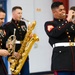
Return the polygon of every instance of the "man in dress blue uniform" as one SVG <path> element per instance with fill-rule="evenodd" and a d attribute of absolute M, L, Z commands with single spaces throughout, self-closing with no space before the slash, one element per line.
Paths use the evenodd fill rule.
<path fill-rule="evenodd" d="M 27 31 L 27 27 L 25 22 L 21 20 L 22 18 L 22 8 L 19 6 L 14 6 L 12 9 L 12 20 L 6 24 L 4 26 L 5 30 L 7 34 L 6 33 L 5 41 L 7 41 L 8 37 L 14 34 L 14 29 L 16 29 L 15 36 L 16 36 L 16 40 L 19 41 L 23 41 L 24 38 Z M 21 70 L 20 75 L 29 75 L 29 60 L 28 57 L 24 64 Z M 18 58 L 20 57 L 20 53 L 19 55 L 18 51 L 20 49 L 21 45 L 21 43 L 16 43 L 16 46 L 14 56 L 16 56 Z"/>
<path fill-rule="evenodd" d="M 0 74 L 3 75 L 8 75 L 8 73 L 4 63 L 2 59 L 2 56 L 7 56 L 11 54 L 5 49 L 4 50 L 3 43 L 3 39 L 6 34 L 5 30 L 4 30 L 2 25 L 3 25 L 6 13 L 5 12 L 1 7 L 0 10 Z"/>
<path fill-rule="evenodd" d="M 66 17 L 66 12 L 64 6 L 62 2 L 57 2 L 59 1 L 52 3 L 51 7 L 54 18 L 53 21 L 49 21 L 45 22 L 45 26 L 44 24 L 46 33 L 47 34 L 49 38 L 49 42 L 52 47 L 53 47 L 52 58 L 51 70 L 57 73 L 57 75 L 75 75 L 75 23 L 73 19 L 75 14 L 75 10 L 73 10 L 73 8 L 70 9 L 68 13 L 67 18 Z"/>

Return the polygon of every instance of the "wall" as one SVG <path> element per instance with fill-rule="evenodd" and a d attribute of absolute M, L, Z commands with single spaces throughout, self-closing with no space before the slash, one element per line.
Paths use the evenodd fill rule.
<path fill-rule="evenodd" d="M 36 42 L 33 47 L 29 55 L 30 61 L 29 59 L 30 63 L 30 71 L 31 73 L 38 72 L 50 71 L 51 69 L 50 70 L 51 66 L 51 59 L 52 49 L 48 42 L 48 38 L 44 30 L 44 23 L 48 20 L 52 20 L 52 16 L 51 13 L 52 15 L 51 11 L 50 6 L 52 2 L 52 0 L 7 0 L 7 9 L 8 21 L 10 21 L 12 16 L 11 14 L 11 10 L 13 6 L 18 5 L 22 6 L 23 10 L 23 16 L 26 20 L 27 19 L 32 22 L 32 21 L 36 20 L 37 24 L 36 25 L 36 29 L 35 27 L 34 31 L 38 36 L 40 40 L 38 41 L 40 42 Z"/>
<path fill-rule="evenodd" d="M 69 7 L 74 6 L 75 6 L 75 1 L 73 0 L 69 0 Z"/>

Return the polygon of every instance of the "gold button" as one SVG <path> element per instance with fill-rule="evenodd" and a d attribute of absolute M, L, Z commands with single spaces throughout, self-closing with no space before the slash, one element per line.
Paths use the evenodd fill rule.
<path fill-rule="evenodd" d="M 17 25 L 19 25 L 18 23 Z"/>
<path fill-rule="evenodd" d="M 67 37 L 70 38 L 70 36 Z"/>
<path fill-rule="evenodd" d="M 69 32 L 66 33 L 69 34 Z"/>
<path fill-rule="evenodd" d="M 61 53 L 61 51 L 58 52 Z"/>
<path fill-rule="evenodd" d="M 63 23 L 62 25 L 64 25 Z"/>
<path fill-rule="evenodd" d="M 60 19 L 59 20 L 60 22 Z"/>
<path fill-rule="evenodd" d="M 71 42 L 71 40 L 68 41 Z"/>
<path fill-rule="evenodd" d="M 19 26 L 18 28 L 20 28 Z"/>
<path fill-rule="evenodd" d="M 1 44 L 2 46 L 2 43 Z"/>
<path fill-rule="evenodd" d="M 60 26 L 59 27 L 60 29 Z"/>

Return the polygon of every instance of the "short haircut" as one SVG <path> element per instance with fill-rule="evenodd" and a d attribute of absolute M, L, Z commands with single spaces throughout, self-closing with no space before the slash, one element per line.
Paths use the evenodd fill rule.
<path fill-rule="evenodd" d="M 52 9 L 59 7 L 61 5 L 63 5 L 63 2 L 55 1 L 57 2 L 53 2 L 51 6 L 51 10 Z"/>
<path fill-rule="evenodd" d="M 4 9 L 0 7 L 0 12 L 6 13 Z"/>
<path fill-rule="evenodd" d="M 75 6 L 73 6 L 69 9 L 72 10 L 74 10 L 75 12 Z"/>
<path fill-rule="evenodd" d="M 18 6 L 14 6 L 12 9 L 12 12 L 17 9 L 23 10 L 22 9 L 22 7 Z"/>

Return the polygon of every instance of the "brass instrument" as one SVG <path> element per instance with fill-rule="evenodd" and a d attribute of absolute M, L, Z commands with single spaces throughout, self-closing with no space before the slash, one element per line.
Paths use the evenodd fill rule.
<path fill-rule="evenodd" d="M 36 23 L 36 21 L 34 21 L 31 23 L 31 27 L 28 27 L 28 29 L 23 41 L 21 47 L 18 51 L 19 54 L 20 52 L 21 56 L 18 60 L 15 56 L 13 57 L 12 55 L 8 61 L 10 62 L 10 69 L 13 75 L 15 75 L 19 74 L 23 66 L 24 62 L 25 62 L 28 55 L 33 45 L 36 41 L 39 41 L 39 39 L 37 35 L 35 34 L 34 33 L 32 37 L 29 37 L 32 32 L 32 31 L 35 27 Z"/>
<path fill-rule="evenodd" d="M 72 22 L 75 22 L 75 15 L 72 15 Z M 63 14 L 63 16 L 68 16 L 68 14 Z"/>
<path fill-rule="evenodd" d="M 15 35 L 16 29 L 14 29 L 14 34 L 9 37 L 6 43 L 7 45 L 8 43 L 8 51 L 10 54 L 11 55 L 15 52 L 15 48 L 16 36 Z M 10 42 L 12 42 L 12 44 L 13 48 L 11 50 L 10 46 Z"/>

